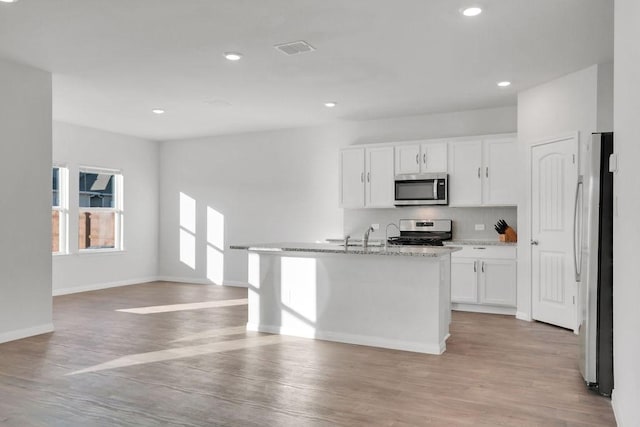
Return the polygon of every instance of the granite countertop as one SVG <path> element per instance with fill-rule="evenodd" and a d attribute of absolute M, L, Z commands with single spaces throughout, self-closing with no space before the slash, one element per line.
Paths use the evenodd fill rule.
<path fill-rule="evenodd" d="M 385 248 L 383 245 L 376 245 L 365 248 L 361 246 L 349 246 L 345 249 L 344 244 L 320 243 L 284 242 L 282 243 L 268 243 L 237 245 L 231 245 L 229 249 L 237 249 L 261 252 L 295 252 L 318 253 L 345 254 L 368 255 L 399 256 L 434 257 L 440 257 L 462 249 L 452 246 L 446 247 L 389 246 Z"/>
<path fill-rule="evenodd" d="M 445 241 L 444 244 L 446 246 L 466 245 L 487 246 L 517 246 L 517 242 L 501 242 L 497 240 L 485 240 L 463 239 L 452 239 L 454 240 Z"/>

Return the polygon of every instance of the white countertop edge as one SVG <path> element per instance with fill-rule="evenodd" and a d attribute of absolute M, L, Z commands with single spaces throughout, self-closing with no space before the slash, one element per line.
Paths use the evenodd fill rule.
<path fill-rule="evenodd" d="M 276 253 L 294 252 L 357 255 L 401 256 L 430 257 L 440 257 L 453 253 L 462 249 L 454 246 L 438 247 L 395 246 L 390 246 L 386 248 L 383 246 L 373 246 L 366 248 L 358 246 L 350 246 L 345 250 L 344 246 L 336 244 L 320 243 L 293 243 L 269 243 L 238 245 L 231 245 L 229 249 L 247 250 L 253 252 Z"/>
<path fill-rule="evenodd" d="M 468 246 L 466 245 L 487 246 L 517 246 L 517 242 L 503 242 L 496 240 L 485 240 L 463 239 L 452 239 L 454 240 L 445 241 L 443 242 L 445 246 L 452 246 L 461 245 Z"/>

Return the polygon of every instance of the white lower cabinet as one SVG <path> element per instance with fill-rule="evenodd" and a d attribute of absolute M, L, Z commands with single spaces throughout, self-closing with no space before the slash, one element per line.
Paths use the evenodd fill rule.
<path fill-rule="evenodd" d="M 469 258 L 460 258 L 452 256 L 451 265 L 451 299 L 452 303 L 456 302 L 463 303 L 478 303 L 478 291 L 477 260 Z"/>
<path fill-rule="evenodd" d="M 516 247 L 466 246 L 461 251 L 452 253 L 451 266 L 451 300 L 453 309 L 460 310 L 507 314 L 515 314 L 516 300 Z"/>
<path fill-rule="evenodd" d="M 485 304 L 512 307 L 516 307 L 516 260 L 481 259 L 480 275 L 479 298 L 479 304 Z"/>

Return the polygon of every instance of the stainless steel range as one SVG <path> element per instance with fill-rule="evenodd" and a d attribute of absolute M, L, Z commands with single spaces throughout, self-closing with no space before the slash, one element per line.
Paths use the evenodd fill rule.
<path fill-rule="evenodd" d="M 452 220 L 406 219 L 401 219 L 399 225 L 400 235 L 394 237 L 388 238 L 388 245 L 395 245 L 433 246 L 443 246 L 443 241 L 451 240 L 452 236 Z"/>

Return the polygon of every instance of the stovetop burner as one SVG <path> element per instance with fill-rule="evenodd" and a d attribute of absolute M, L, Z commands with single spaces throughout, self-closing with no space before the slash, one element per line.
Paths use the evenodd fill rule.
<path fill-rule="evenodd" d="M 387 242 L 391 245 L 433 246 L 443 246 L 443 242 L 452 238 L 452 220 L 410 220 L 402 219 L 399 226 L 400 235 L 395 237 L 388 238 Z"/>

